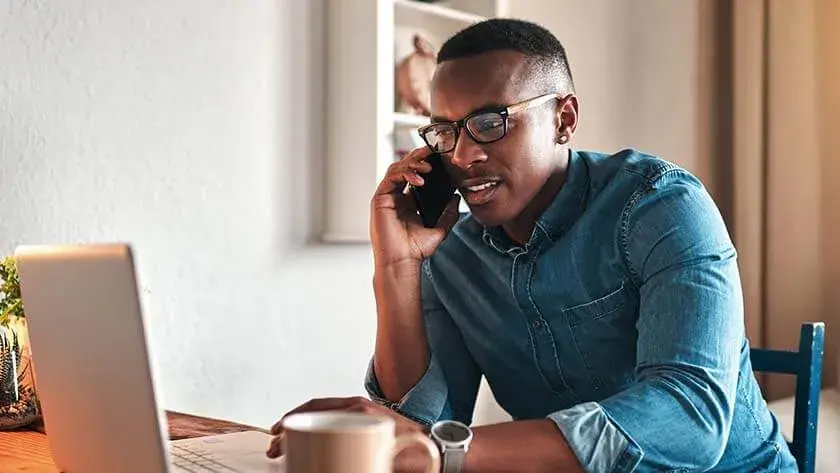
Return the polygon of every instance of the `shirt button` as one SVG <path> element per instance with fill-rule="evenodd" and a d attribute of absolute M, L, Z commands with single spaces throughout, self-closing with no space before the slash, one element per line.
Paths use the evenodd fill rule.
<path fill-rule="evenodd" d="M 541 329 L 542 325 L 542 323 L 539 319 L 535 319 L 533 322 L 533 327 L 538 330 Z"/>

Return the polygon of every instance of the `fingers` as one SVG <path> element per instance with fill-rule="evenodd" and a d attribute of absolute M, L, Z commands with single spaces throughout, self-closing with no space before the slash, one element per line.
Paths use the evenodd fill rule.
<path fill-rule="evenodd" d="M 391 164 L 388 169 L 385 176 L 379 185 L 376 191 L 376 195 L 390 194 L 396 192 L 401 191 L 407 183 L 417 186 L 422 186 L 425 182 L 420 174 L 431 172 L 431 165 L 423 160 L 428 157 L 431 153 L 428 147 L 422 147 L 413 150 L 402 159 Z"/>
<path fill-rule="evenodd" d="M 414 149 L 403 157 L 400 161 L 416 161 L 424 159 L 433 153 L 431 151 L 427 146 L 423 146 Z"/>
<path fill-rule="evenodd" d="M 408 168 L 411 170 L 416 171 L 422 174 L 426 174 L 432 172 L 432 166 L 429 162 L 425 161 L 413 161 L 408 163 Z"/>
<path fill-rule="evenodd" d="M 421 175 L 415 170 L 409 169 L 402 173 L 401 177 L 403 182 L 407 182 L 415 186 L 419 187 L 424 185 L 425 181 Z"/>
<path fill-rule="evenodd" d="M 272 438 L 266 452 L 267 457 L 274 459 L 280 457 L 283 453 L 282 442 L 285 435 L 281 434 Z"/>
<path fill-rule="evenodd" d="M 377 407 L 370 403 L 361 403 L 359 404 L 352 405 L 345 409 L 346 412 L 369 413 L 374 413 L 378 411 Z"/>
<path fill-rule="evenodd" d="M 265 454 L 270 458 L 276 458 L 282 455 L 283 425 L 284 420 L 290 416 L 297 413 L 336 410 L 355 412 L 369 412 L 368 406 L 372 403 L 364 398 L 359 396 L 347 398 L 324 398 L 311 400 L 295 408 L 287 413 L 277 422 L 271 428 L 270 433 L 275 436 L 271 441 Z"/>
<path fill-rule="evenodd" d="M 460 195 L 455 194 L 447 205 L 444 211 L 438 219 L 437 227 L 446 230 L 447 233 L 457 222 L 460 216 L 459 211 Z"/>
<path fill-rule="evenodd" d="M 277 422 L 271 427 L 271 435 L 279 435 L 282 431 L 283 423 L 285 419 L 294 414 L 304 412 L 313 412 L 331 410 L 344 410 L 353 405 L 364 402 L 364 399 L 360 397 L 353 397 L 349 398 L 327 398 L 313 399 L 295 408 L 287 413 Z"/>

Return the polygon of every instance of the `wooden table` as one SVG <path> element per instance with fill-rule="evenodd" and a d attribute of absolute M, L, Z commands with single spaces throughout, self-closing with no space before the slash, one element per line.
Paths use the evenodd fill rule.
<path fill-rule="evenodd" d="M 7 431 L 0 431 L 0 473 L 60 473 L 52 460 L 43 424 L 37 424 L 29 428 Z M 199 437 L 218 434 L 233 433 L 249 430 L 264 430 L 240 424 L 174 412 L 167 412 L 167 416 L 170 439 L 174 440 Z"/>

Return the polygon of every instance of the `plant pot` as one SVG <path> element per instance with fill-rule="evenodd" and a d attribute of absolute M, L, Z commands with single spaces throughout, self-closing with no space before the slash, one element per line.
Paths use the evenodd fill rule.
<path fill-rule="evenodd" d="M 12 320 L 7 326 L 0 326 L 0 430 L 5 430 L 17 428 L 28 425 L 40 419 L 41 414 L 36 392 L 29 344 L 25 319 Z"/>

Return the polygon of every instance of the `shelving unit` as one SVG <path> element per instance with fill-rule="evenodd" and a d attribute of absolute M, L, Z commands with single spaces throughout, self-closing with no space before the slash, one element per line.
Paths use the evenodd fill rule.
<path fill-rule="evenodd" d="M 395 16 L 395 23 L 402 25 L 411 25 L 423 27 L 430 27 L 438 29 L 452 31 L 452 27 L 459 28 L 485 20 L 487 17 L 437 3 L 427 3 L 415 0 L 394 0 Z"/>
<path fill-rule="evenodd" d="M 369 203 L 376 186 L 391 163 L 398 159 L 399 153 L 423 145 L 415 129 L 429 122 L 428 117 L 402 113 L 397 109 L 398 100 L 395 88 L 395 68 L 413 50 L 412 37 L 419 33 L 437 50 L 451 36 L 463 28 L 491 17 L 506 16 L 508 0 L 454 0 L 431 2 L 416 0 L 328 0 L 327 47 L 327 187 L 325 230 L 322 239 L 327 242 L 369 242 Z"/>

